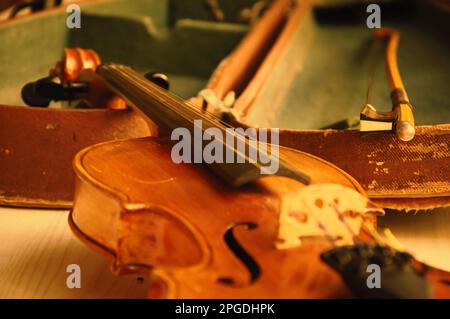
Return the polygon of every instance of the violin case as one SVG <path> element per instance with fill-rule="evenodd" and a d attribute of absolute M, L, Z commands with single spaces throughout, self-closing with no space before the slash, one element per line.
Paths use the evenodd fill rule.
<path fill-rule="evenodd" d="M 217 22 L 200 0 L 143 1 L 107 0 L 82 4 L 82 29 L 65 29 L 66 10 L 57 9 L 4 23 L 0 27 L 0 39 L 12 45 L 1 47 L 0 60 L 3 75 L 0 79 L 1 104 L 0 113 L 0 204 L 42 207 L 67 207 L 71 205 L 73 190 L 72 158 L 83 147 L 107 140 L 139 137 L 155 133 L 146 123 L 131 112 L 101 109 L 45 109 L 11 105 L 21 105 L 20 90 L 25 83 L 46 74 L 60 57 L 65 47 L 93 48 L 104 60 L 127 64 L 140 71 L 156 70 L 169 74 L 171 91 L 201 107 L 206 97 L 195 98 L 204 87 L 209 91 L 208 110 L 220 115 L 232 112 L 234 121 L 241 126 L 280 127 L 280 144 L 322 157 L 348 172 L 359 181 L 370 197 L 384 207 L 408 210 L 450 206 L 450 167 L 448 143 L 450 134 L 450 105 L 444 94 L 450 79 L 448 53 L 448 12 L 428 3 L 393 1 L 382 1 L 383 22 L 400 30 L 399 64 L 416 116 L 416 136 L 411 142 L 401 142 L 391 133 L 365 135 L 354 129 L 321 129 L 341 120 L 357 116 L 365 101 L 371 31 L 364 27 L 363 17 L 351 13 L 362 4 L 358 1 L 320 1 L 313 6 L 307 1 L 297 1 L 294 6 L 289 0 L 277 0 L 256 24 L 251 26 L 236 22 L 242 8 L 250 7 L 255 1 L 221 1 L 225 21 Z M 372 96 L 374 105 L 389 106 L 389 94 L 383 63 L 377 63 Z M 223 102 L 231 91 L 237 96 L 230 106 Z M 28 31 L 34 29 L 47 37 Z"/>

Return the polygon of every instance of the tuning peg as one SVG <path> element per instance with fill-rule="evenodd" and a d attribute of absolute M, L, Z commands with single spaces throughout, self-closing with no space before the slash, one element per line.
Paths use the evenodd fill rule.
<path fill-rule="evenodd" d="M 87 93 L 89 89 L 88 83 L 84 82 L 74 82 L 70 81 L 63 83 L 59 77 L 53 76 L 49 76 L 34 82 L 27 83 L 22 89 L 21 93 L 23 101 L 28 105 L 33 106 L 48 107 L 51 101 L 62 101 L 75 100 L 79 94 Z"/>
<path fill-rule="evenodd" d="M 38 93 L 36 91 L 36 84 L 35 82 L 32 82 L 28 83 L 22 88 L 21 93 L 22 99 L 27 105 L 31 106 L 44 107 L 48 107 L 51 101 L 51 99 L 42 96 Z"/>

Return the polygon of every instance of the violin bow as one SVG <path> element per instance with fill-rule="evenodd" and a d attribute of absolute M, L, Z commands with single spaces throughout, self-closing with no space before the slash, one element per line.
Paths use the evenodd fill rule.
<path fill-rule="evenodd" d="M 409 141 L 413 139 L 415 135 L 415 124 L 413 112 L 413 108 L 408 98 L 399 70 L 397 60 L 397 53 L 400 36 L 400 31 L 393 29 L 387 29 L 377 29 L 374 34 L 376 39 L 387 38 L 386 57 L 386 67 L 391 91 L 392 111 L 388 112 L 379 112 L 373 106 L 368 103 L 365 105 L 360 114 L 360 131 L 364 132 L 385 131 L 394 131 L 399 139 L 403 141 Z"/>

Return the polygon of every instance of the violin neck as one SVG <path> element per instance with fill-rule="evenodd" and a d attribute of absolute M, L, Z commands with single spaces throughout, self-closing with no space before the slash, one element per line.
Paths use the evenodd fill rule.
<path fill-rule="evenodd" d="M 200 145 L 200 149 L 196 148 L 196 131 L 200 130 L 201 134 L 209 128 L 219 129 L 223 138 L 212 137 L 209 139 L 220 142 L 224 150 L 223 154 L 232 154 L 235 161 L 217 161 L 207 164 L 212 170 L 231 186 L 238 187 L 261 178 L 263 169 L 259 159 L 249 159 L 245 152 L 237 149 L 234 142 L 231 145 L 225 141 L 230 128 L 225 125 L 214 116 L 192 107 L 180 98 L 163 89 L 129 67 L 112 63 L 100 65 L 97 69 L 97 73 L 111 88 L 117 94 L 126 100 L 129 106 L 144 116 L 149 118 L 157 124 L 170 131 L 180 128 L 185 128 L 189 130 L 194 140 L 194 153 L 199 154 L 203 151 L 203 144 Z M 291 177 L 305 184 L 309 184 L 309 177 L 299 171 L 278 157 L 268 153 L 269 160 L 277 161 L 278 170 L 270 174 Z M 239 134 L 232 133 L 232 138 L 243 142 L 249 153 L 251 148 L 258 148 L 258 144 L 249 143 L 247 138 Z M 201 120 L 201 126 L 199 127 L 197 120 Z M 254 149 L 253 153 L 261 154 Z"/>
<path fill-rule="evenodd" d="M 189 106 L 184 100 L 168 92 L 152 82 L 131 68 L 120 64 L 109 63 L 100 65 L 97 69 L 97 74 L 104 79 L 113 91 L 125 99 L 131 108 L 149 118 L 160 126 L 170 131 L 179 127 L 183 127 L 192 130 L 194 121 L 195 120 L 201 119 L 205 128 L 214 127 L 224 130 L 223 124 L 207 116 L 194 108 Z"/>

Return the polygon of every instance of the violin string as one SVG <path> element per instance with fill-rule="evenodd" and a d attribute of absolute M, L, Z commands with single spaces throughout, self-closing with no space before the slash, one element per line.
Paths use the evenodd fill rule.
<path fill-rule="evenodd" d="M 210 113 L 206 114 L 197 110 L 198 109 L 193 107 L 185 108 L 186 107 L 181 108 L 173 107 L 171 103 L 176 104 L 180 102 L 184 104 L 189 104 L 184 101 L 180 98 L 172 93 L 170 94 L 165 94 L 163 98 L 169 99 L 173 102 L 166 104 L 170 109 L 178 114 L 188 121 L 191 122 L 196 119 L 201 119 L 206 120 L 207 123 L 214 124 L 210 122 L 218 122 L 220 125 L 215 124 L 217 128 L 221 129 L 225 126 L 232 127 L 224 122 L 219 120 L 217 117 Z M 139 85 L 143 90 L 148 90 L 148 83 L 146 79 L 137 77 L 134 73 L 130 72 L 126 69 L 124 69 L 129 77 L 133 77 L 134 83 Z M 160 92 L 152 91 L 153 94 L 157 94 Z M 198 118 L 194 118 L 193 115 L 200 117 Z"/>
<path fill-rule="evenodd" d="M 197 110 L 185 105 L 186 103 L 176 96 L 172 94 L 161 94 L 159 97 L 163 99 L 170 100 L 170 103 L 167 103 L 166 106 L 185 120 L 190 123 L 199 118 L 192 117 L 194 112 L 194 116 L 198 116 L 202 119 L 206 120 L 207 123 L 212 126 L 215 125 L 210 122 L 216 121 L 207 117 L 203 114 Z M 161 93 L 148 87 L 149 83 L 145 78 L 141 78 L 136 75 L 127 68 L 121 68 L 121 71 L 131 78 L 123 77 L 123 82 L 125 85 L 130 82 L 134 83 L 136 85 L 143 90 L 156 95 Z M 246 137 L 233 131 L 233 135 L 238 141 L 241 140 L 248 148 L 252 147 L 248 142 Z M 247 155 L 242 153 L 237 148 L 233 148 L 234 153 L 243 158 L 248 162 L 250 161 Z M 173 104 L 177 104 L 181 102 L 185 107 L 178 108 L 173 106 Z M 223 131 L 224 129 L 220 127 L 220 124 L 215 126 Z M 259 163 L 255 163 L 256 167 L 261 165 Z M 119 71 L 119 76 L 122 75 Z M 225 145 L 224 141 L 220 141 L 224 144 Z"/>
<path fill-rule="evenodd" d="M 222 130 L 223 130 L 226 125 L 230 128 L 233 128 L 229 124 L 225 124 L 224 122 L 219 120 L 216 116 L 210 113 L 209 114 L 205 114 L 192 107 L 173 108 L 171 103 L 166 104 L 170 109 L 178 114 L 183 117 L 186 121 L 191 122 L 195 120 L 200 119 L 205 120 L 209 125 L 214 126 Z M 144 82 L 144 80 L 137 77 L 132 73 L 127 72 L 129 76 L 133 76 L 135 84 L 139 85 L 143 89 L 149 89 L 145 86 L 149 84 L 146 79 Z M 166 94 L 165 97 L 172 100 L 173 103 L 178 103 L 182 100 L 178 97 L 176 97 L 172 94 Z M 246 138 L 240 134 L 234 134 L 235 137 L 242 140 L 246 143 Z M 182 101 L 183 104 L 187 104 L 186 102 Z M 220 125 L 216 125 L 218 121 Z M 195 118 L 196 115 L 200 118 Z"/>
<path fill-rule="evenodd" d="M 317 224 L 320 229 L 324 232 L 326 238 L 330 241 L 333 246 L 333 247 L 337 247 L 337 240 L 331 233 L 328 229 L 321 221 L 317 221 Z"/>
<path fill-rule="evenodd" d="M 233 126 L 227 122 L 224 121 L 219 118 L 213 113 L 203 108 L 200 112 L 206 114 L 212 121 L 216 121 L 217 122 L 221 125 L 226 128 L 236 129 L 237 128 Z M 243 139 L 247 140 L 249 138 L 246 136 L 238 133 L 234 131 L 233 135 L 239 140 L 239 139 Z M 283 161 L 288 162 L 287 158 L 281 153 L 279 155 L 279 159 Z M 194 109 L 197 110 L 197 107 L 193 104 L 191 104 Z M 266 143 L 265 144 L 269 145 L 272 143 Z M 185 102 L 186 104 L 190 104 L 189 102 Z M 258 141 L 258 143 L 264 143 L 259 141 Z"/>
<path fill-rule="evenodd" d="M 212 113 L 208 111 L 202 112 L 198 110 L 196 106 L 191 106 L 187 108 L 170 108 L 175 112 L 183 116 L 184 119 L 190 122 L 196 119 L 192 115 L 192 113 L 196 113 L 194 115 L 199 116 L 199 119 L 204 119 L 210 124 L 214 124 L 218 128 L 223 130 L 227 128 L 236 128 L 228 123 L 220 119 Z M 191 104 L 188 102 L 182 101 L 182 99 L 172 93 L 166 95 L 166 97 L 172 99 L 173 102 L 177 103 L 181 100 L 183 104 Z M 143 84 L 148 84 L 147 80 L 144 81 L 142 78 L 136 77 L 133 73 L 127 72 L 129 76 L 134 77 L 135 81 L 139 81 Z M 246 136 L 236 133 L 235 137 L 239 139 L 247 139 Z M 141 88 L 145 88 L 145 85 L 140 85 Z M 169 107 L 173 107 L 169 102 L 168 105 Z"/>
<path fill-rule="evenodd" d="M 339 211 L 334 202 L 330 205 L 334 209 L 338 216 L 339 221 L 343 223 L 345 225 L 345 229 L 352 235 L 352 238 L 354 242 L 359 242 L 361 241 L 360 237 L 356 234 L 347 222 L 345 216 Z M 331 242 L 334 247 L 337 247 L 337 237 L 332 235 L 332 234 L 328 227 L 320 220 L 322 219 L 316 215 L 318 214 L 313 214 L 313 215 L 316 220 L 318 226 L 324 233 L 326 238 Z"/>
<path fill-rule="evenodd" d="M 187 105 L 185 101 L 173 94 L 162 94 L 156 90 L 149 88 L 149 83 L 147 79 L 138 76 L 128 68 L 125 67 L 120 69 L 131 79 L 123 78 L 125 84 L 130 81 L 144 90 L 155 95 L 160 95 L 160 97 L 172 101 L 166 105 L 172 110 L 187 121 L 192 123 L 194 119 L 198 119 L 194 117 L 197 116 L 201 119 L 205 120 L 210 126 L 214 126 L 223 131 L 228 127 L 233 128 L 231 125 L 222 122 L 214 115 L 210 113 L 206 115 L 197 109 Z M 248 137 L 238 133 L 234 130 L 232 131 L 233 137 L 237 139 L 237 142 L 242 141 L 249 150 L 252 146 L 248 141 Z M 234 153 L 249 161 L 248 155 L 242 153 L 234 147 L 233 149 Z M 288 161 L 283 154 L 278 154 L 280 161 L 288 162 Z M 186 107 L 174 107 L 173 105 L 181 103 Z M 254 165 L 261 166 L 258 162 Z"/>
<path fill-rule="evenodd" d="M 330 205 L 333 209 L 337 215 L 340 222 L 344 224 L 346 231 L 350 233 L 354 242 L 362 242 L 362 240 L 360 236 L 354 232 L 347 220 L 347 219 L 338 208 L 335 203 L 336 202 L 332 202 Z M 321 222 L 320 218 L 316 215 L 318 214 L 313 214 L 313 215 L 317 222 L 318 227 L 323 231 L 327 239 L 336 247 L 337 245 L 337 239 L 332 234 L 325 224 Z M 364 222 L 364 217 L 362 217 L 363 219 L 363 224 Z"/>
<path fill-rule="evenodd" d="M 338 217 L 339 221 L 344 224 L 345 227 L 352 236 L 353 240 L 356 242 L 361 242 L 361 239 L 358 234 L 356 234 L 347 221 L 347 220 L 343 214 L 338 208 L 335 202 L 332 202 L 331 205 L 333 208 Z"/>
<path fill-rule="evenodd" d="M 172 103 L 179 103 L 179 101 L 173 97 L 167 93 L 163 98 L 172 100 L 170 104 L 168 102 L 166 106 L 181 117 L 188 122 L 192 122 L 196 119 L 201 119 L 206 120 L 206 122 L 210 124 L 214 120 L 210 118 L 199 112 L 195 112 L 195 110 L 186 110 L 185 108 L 181 108 L 173 107 Z M 130 72 L 126 69 L 121 70 L 128 74 L 126 75 L 134 79 L 129 79 L 125 78 L 123 83 L 131 82 L 138 86 L 144 90 L 149 90 L 147 81 L 135 76 L 134 74 Z M 192 118 L 192 112 L 198 113 L 199 118 Z M 157 95 L 158 91 L 152 91 L 152 93 Z M 220 126 L 217 127 L 220 129 Z"/>
<path fill-rule="evenodd" d="M 363 226 L 364 228 L 372 237 L 380 246 L 385 246 L 387 245 L 385 240 L 382 237 L 377 231 L 370 221 L 369 222 L 366 218 L 363 222 Z"/>

